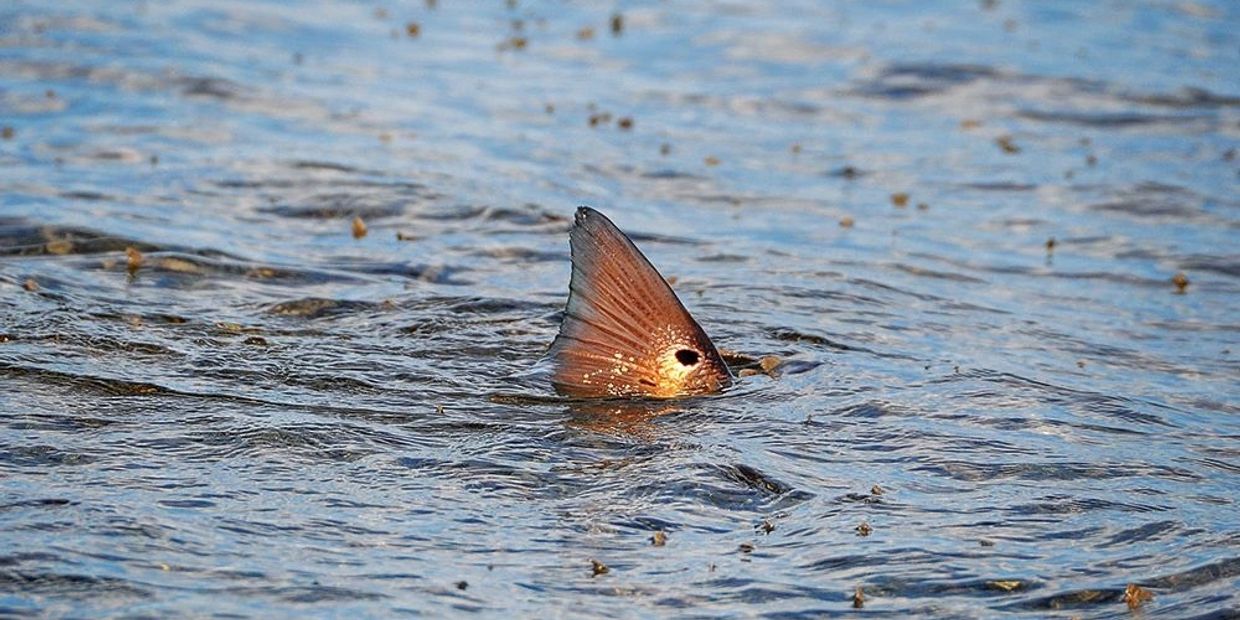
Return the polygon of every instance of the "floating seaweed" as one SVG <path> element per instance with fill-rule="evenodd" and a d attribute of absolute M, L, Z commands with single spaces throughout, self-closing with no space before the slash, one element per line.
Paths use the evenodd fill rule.
<path fill-rule="evenodd" d="M 1172 283 L 1175 285 L 1177 294 L 1185 294 L 1188 286 L 1189 286 L 1190 282 L 1186 275 L 1182 271 L 1173 276 Z"/>
<path fill-rule="evenodd" d="M 131 276 L 135 275 L 143 263 L 144 259 L 142 252 L 131 246 L 126 248 L 125 252 L 126 256 L 126 269 Z"/>
<path fill-rule="evenodd" d="M 1123 599 L 1130 609 L 1135 610 L 1154 598 L 1153 594 L 1147 590 L 1135 584 L 1128 584 L 1124 592 Z"/>

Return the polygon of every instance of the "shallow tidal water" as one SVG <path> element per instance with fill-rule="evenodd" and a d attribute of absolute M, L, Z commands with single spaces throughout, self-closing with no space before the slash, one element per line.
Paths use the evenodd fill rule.
<path fill-rule="evenodd" d="M 1240 184 L 1240 6 L 1230 2 L 646 2 L 204 2 L 9 2 L 0 7 L 0 616 L 151 617 L 395 616 L 808 617 L 861 614 L 902 617 L 1223 618 L 1240 609 Z M 720 347 L 780 364 L 718 396 L 654 403 L 576 402 L 555 397 L 539 358 L 556 333 L 570 275 L 567 232 L 577 204 L 596 206 L 636 240 Z M 1124 599 L 1129 583 L 1154 595 L 1133 612 Z"/>

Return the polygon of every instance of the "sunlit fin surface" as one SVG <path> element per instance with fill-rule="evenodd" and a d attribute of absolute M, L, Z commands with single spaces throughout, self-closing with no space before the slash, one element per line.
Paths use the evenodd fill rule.
<path fill-rule="evenodd" d="M 560 331 L 549 351 L 554 367 L 552 382 L 558 392 L 573 397 L 647 397 L 662 398 L 719 391 L 732 384 L 732 377 L 712 342 L 680 302 L 668 284 L 625 234 L 602 214 L 588 207 L 578 208 L 570 235 L 572 266 L 569 297 Z"/>

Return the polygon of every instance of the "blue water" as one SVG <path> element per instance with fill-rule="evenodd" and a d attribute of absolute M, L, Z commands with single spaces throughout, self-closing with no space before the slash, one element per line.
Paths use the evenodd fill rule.
<path fill-rule="evenodd" d="M 479 615 L 645 617 L 815 617 L 861 613 L 900 617 L 1234 617 L 1240 607 L 1240 244 L 1240 7 L 1230 2 L 883 3 L 865 2 L 440 2 L 436 3 L 280 2 L 10 2 L 0 8 L 0 467 L 0 615 L 68 617 Z M 718 396 L 659 403 L 587 403 L 556 398 L 538 361 L 556 332 L 569 276 L 567 228 L 579 203 L 606 212 L 661 269 L 717 345 L 744 357 L 777 356 L 781 365 Z M 1129 583 L 1154 595 L 1133 612 L 1123 598 Z"/>

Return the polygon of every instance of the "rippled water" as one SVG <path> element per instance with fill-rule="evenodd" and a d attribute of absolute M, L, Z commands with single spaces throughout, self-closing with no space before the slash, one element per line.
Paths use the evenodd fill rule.
<path fill-rule="evenodd" d="M 806 617 L 850 613 L 860 586 L 867 614 L 957 617 L 1130 617 L 1123 590 L 1134 583 L 1154 594 L 1138 614 L 1172 618 L 1232 616 L 1240 605 L 1240 314 L 1240 71 L 1240 10 L 1234 2 L 944 3 L 797 2 L 452 3 L 331 2 L 14 2 L 0 10 L 0 613 L 83 616 L 418 614 Z M 556 398 L 536 362 L 556 332 L 569 275 L 567 231 L 577 204 L 599 207 L 635 238 L 721 347 L 783 362 L 720 396 L 662 403 L 575 403 Z"/>

